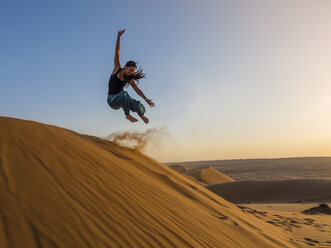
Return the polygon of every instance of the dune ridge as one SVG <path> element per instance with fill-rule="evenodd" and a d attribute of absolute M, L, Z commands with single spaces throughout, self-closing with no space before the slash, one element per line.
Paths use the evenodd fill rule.
<path fill-rule="evenodd" d="M 204 186 L 221 183 L 229 182 L 233 182 L 235 180 L 210 166 L 206 166 L 199 168 L 189 169 L 179 164 L 175 164 L 173 165 L 169 165 L 168 167 L 178 172 L 197 183 L 203 186 Z"/>
<path fill-rule="evenodd" d="M 200 174 L 201 180 L 207 183 L 208 184 L 215 184 L 234 181 L 233 179 L 226 175 L 211 167 L 209 167 L 201 170 Z"/>
<path fill-rule="evenodd" d="M 226 248 L 273 247 L 304 247 L 292 240 L 289 234 L 242 211 L 235 205 L 219 197 L 185 177 L 139 152 L 121 148 L 108 141 L 96 137 L 79 134 L 70 130 L 35 122 L 0 116 L 0 233 L 1 247 L 130 247 L 222 247 Z"/>

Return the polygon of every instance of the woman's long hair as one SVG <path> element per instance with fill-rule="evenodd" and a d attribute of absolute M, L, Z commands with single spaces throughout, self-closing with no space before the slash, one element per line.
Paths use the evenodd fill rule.
<path fill-rule="evenodd" d="M 145 78 L 146 78 L 145 75 L 147 74 L 143 73 L 143 72 L 141 68 L 138 68 L 140 69 L 136 71 L 132 74 L 128 76 L 127 75 L 123 76 L 125 77 L 125 80 L 128 84 L 132 79 L 135 80 L 137 82 L 139 82 L 140 79 Z M 124 65 L 128 67 L 129 67 L 133 66 L 137 68 L 137 63 L 134 61 L 131 60 L 129 61 Z"/>

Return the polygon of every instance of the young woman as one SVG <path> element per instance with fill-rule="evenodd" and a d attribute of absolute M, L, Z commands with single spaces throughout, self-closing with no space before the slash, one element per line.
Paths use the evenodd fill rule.
<path fill-rule="evenodd" d="M 122 69 L 121 66 L 119 57 L 120 51 L 120 39 L 121 35 L 125 32 L 125 29 L 118 31 L 115 53 L 114 64 L 114 68 L 111 75 L 109 80 L 108 95 L 107 101 L 109 106 L 113 109 L 117 109 L 122 108 L 124 111 L 126 117 L 129 121 L 134 122 L 139 121 L 131 115 L 129 111 L 136 112 L 143 121 L 148 125 L 149 119 L 144 115 L 145 111 L 145 107 L 141 102 L 131 98 L 128 92 L 124 91 L 123 89 L 125 85 L 130 84 L 138 95 L 142 97 L 147 103 L 150 107 L 154 107 L 156 105 L 151 100 L 147 98 L 144 94 L 138 87 L 135 81 L 140 81 L 138 80 L 145 77 L 145 75 L 140 68 L 137 72 L 136 69 L 136 62 L 132 61 L 128 61 Z"/>

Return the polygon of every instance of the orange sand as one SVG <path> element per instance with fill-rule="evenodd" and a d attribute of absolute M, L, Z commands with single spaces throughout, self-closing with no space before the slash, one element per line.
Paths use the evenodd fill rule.
<path fill-rule="evenodd" d="M 289 233 L 248 213 L 180 174 L 138 152 L 118 147 L 110 142 L 94 137 L 80 134 L 58 127 L 11 118 L 0 117 L 0 234 L 1 248 L 38 247 L 200 247 L 244 248 L 253 247 L 306 247 L 293 241 Z"/>
<path fill-rule="evenodd" d="M 221 183 L 229 182 L 233 182 L 235 180 L 230 177 L 220 172 L 212 167 L 207 166 L 207 167 L 196 168 L 194 169 L 189 169 L 181 165 L 171 165 L 168 167 L 178 172 L 197 183 L 203 186 L 204 186 Z"/>
<path fill-rule="evenodd" d="M 298 242 L 301 242 L 309 247 L 315 247 L 324 248 L 331 247 L 331 215 L 319 214 L 310 215 L 308 214 L 303 214 L 302 211 L 319 205 L 317 204 L 246 204 L 239 207 L 243 209 L 243 211 L 251 214 L 267 222 L 283 229 L 293 235 L 293 239 Z M 331 206 L 330 202 L 328 206 Z"/>

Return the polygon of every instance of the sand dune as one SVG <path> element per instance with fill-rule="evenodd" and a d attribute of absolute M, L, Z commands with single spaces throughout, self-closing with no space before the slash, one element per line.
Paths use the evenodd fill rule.
<path fill-rule="evenodd" d="M 305 247 L 299 243 L 292 241 L 289 233 L 262 220 L 244 212 L 233 204 L 221 198 L 185 177 L 152 159 L 138 152 L 118 147 L 108 141 L 90 136 L 78 134 L 72 131 L 48 125 L 11 118 L 0 117 L 0 232 L 1 248 L 38 247 L 170 247 L 220 247 L 224 248 L 273 247 Z"/>
<path fill-rule="evenodd" d="M 241 203 L 283 203 L 306 202 L 331 202 L 331 179 L 297 179 L 295 180 L 265 181 L 242 181 L 211 185 L 207 186 L 208 189 L 231 202 L 238 204 Z"/>
<path fill-rule="evenodd" d="M 189 169 L 181 165 L 175 164 L 177 165 L 171 165 L 168 167 L 180 173 L 201 185 L 205 186 L 208 185 L 222 183 L 235 181 L 233 179 L 228 176 L 209 166 L 200 168 Z"/>
<path fill-rule="evenodd" d="M 331 209 L 327 204 L 323 203 L 324 204 L 320 204 L 317 206 L 313 207 L 309 209 L 303 210 L 302 213 L 307 214 L 324 214 L 331 215 Z"/>
<path fill-rule="evenodd" d="M 207 169 L 208 167 L 209 166 L 206 166 L 199 168 L 190 169 L 186 172 L 182 173 L 183 175 L 192 177 L 196 179 L 196 180 L 200 180 L 201 182 L 201 170 L 203 169 Z"/>
<path fill-rule="evenodd" d="M 173 164 L 175 165 L 171 165 L 168 167 L 178 172 L 179 173 L 187 172 L 188 170 L 187 168 L 183 166 L 178 164 Z"/>
<path fill-rule="evenodd" d="M 207 183 L 208 184 L 215 184 L 234 181 L 233 179 L 215 169 L 211 167 L 206 168 L 200 170 L 200 177 L 202 181 Z"/>

